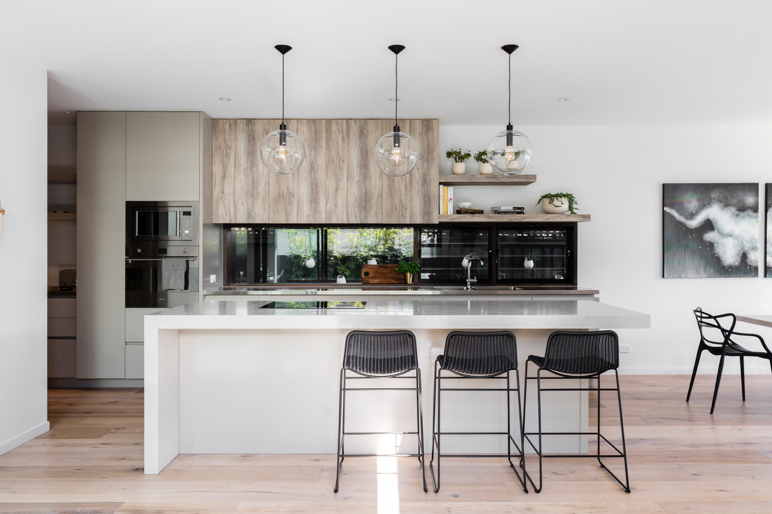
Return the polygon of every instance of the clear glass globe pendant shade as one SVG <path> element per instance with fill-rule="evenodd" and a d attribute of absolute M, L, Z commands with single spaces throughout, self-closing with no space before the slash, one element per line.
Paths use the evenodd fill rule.
<path fill-rule="evenodd" d="M 281 129 L 269 133 L 263 140 L 260 147 L 260 156 L 263 163 L 271 172 L 281 175 L 289 175 L 298 169 L 301 165 L 305 156 L 304 146 L 300 138 L 291 131 Z"/>
<path fill-rule="evenodd" d="M 419 152 L 417 144 L 413 138 L 407 134 L 402 132 L 392 132 L 383 136 L 378 142 L 375 148 L 375 157 L 378 165 L 382 172 L 390 176 L 397 177 L 406 175 L 414 169 L 418 160 Z"/>
<path fill-rule="evenodd" d="M 487 150 L 488 156 L 488 161 L 492 166 L 496 172 L 503 175 L 510 176 L 516 175 L 521 173 L 530 161 L 532 153 L 531 143 L 527 136 L 520 132 L 508 129 L 500 133 L 493 138 Z"/>

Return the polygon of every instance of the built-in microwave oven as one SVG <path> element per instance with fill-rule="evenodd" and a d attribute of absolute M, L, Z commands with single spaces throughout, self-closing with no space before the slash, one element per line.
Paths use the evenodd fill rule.
<path fill-rule="evenodd" d="M 189 246 L 198 244 L 198 202 L 126 202 L 126 246 Z"/>

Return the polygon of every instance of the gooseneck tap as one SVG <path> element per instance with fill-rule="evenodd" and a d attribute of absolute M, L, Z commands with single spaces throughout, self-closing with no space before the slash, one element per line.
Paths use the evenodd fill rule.
<path fill-rule="evenodd" d="M 462 263 L 462 267 L 466 269 L 467 273 L 466 284 L 465 290 L 469 291 L 473 290 L 472 284 L 477 283 L 476 275 L 473 279 L 471 276 L 472 261 L 476 260 L 480 262 L 480 265 L 484 265 L 482 259 L 474 254 L 475 253 L 470 253 L 463 258 Z"/>

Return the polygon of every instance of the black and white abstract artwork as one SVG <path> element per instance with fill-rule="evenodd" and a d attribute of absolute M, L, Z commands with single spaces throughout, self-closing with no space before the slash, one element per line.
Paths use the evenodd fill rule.
<path fill-rule="evenodd" d="M 765 186 L 766 207 L 765 232 L 765 277 L 772 278 L 772 184 L 768 183 Z"/>
<path fill-rule="evenodd" d="M 759 204 L 758 183 L 727 183 L 723 184 L 663 184 L 663 278 L 744 277 L 757 277 L 759 269 Z"/>

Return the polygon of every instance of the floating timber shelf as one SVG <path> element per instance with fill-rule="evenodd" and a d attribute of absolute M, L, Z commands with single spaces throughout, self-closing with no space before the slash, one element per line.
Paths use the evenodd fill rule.
<path fill-rule="evenodd" d="M 588 214 L 578 214 L 574 215 L 566 214 L 526 214 L 522 215 L 512 214 L 455 214 L 453 215 L 439 215 L 439 223 L 446 223 L 460 222 L 467 223 L 472 222 L 487 223 L 502 222 L 511 223 L 526 222 L 551 223 L 568 223 L 589 222 L 592 216 Z"/>
<path fill-rule="evenodd" d="M 76 213 L 58 213 L 48 212 L 48 221 L 76 221 Z"/>
<path fill-rule="evenodd" d="M 536 182 L 537 176 L 533 174 L 529 175 L 504 176 L 500 175 L 439 175 L 439 185 L 462 186 L 500 186 L 504 185 L 519 186 L 525 186 Z"/>

